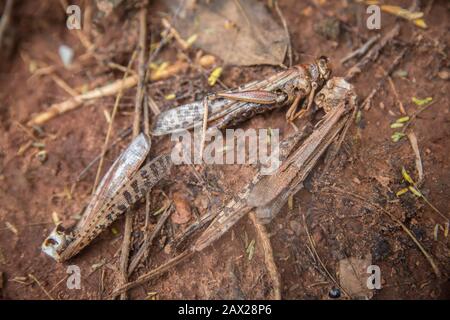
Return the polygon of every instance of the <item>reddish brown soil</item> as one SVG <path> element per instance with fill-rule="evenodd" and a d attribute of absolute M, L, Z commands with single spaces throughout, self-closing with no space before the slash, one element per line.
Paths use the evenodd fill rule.
<path fill-rule="evenodd" d="M 90 57 L 72 70 L 66 70 L 57 57 L 58 46 L 64 43 L 76 48 L 75 62 L 86 52 L 77 36 L 65 28 L 65 15 L 58 1 L 46 2 L 24 1 L 14 7 L 12 19 L 15 43 L 7 50 L 2 50 L 0 85 L 0 271 L 3 275 L 0 297 L 7 299 L 45 299 L 49 298 L 33 277 L 56 299 L 101 299 L 106 297 L 118 284 L 118 252 L 121 246 L 123 219 L 119 219 L 111 230 L 104 233 L 77 256 L 65 264 L 57 264 L 40 251 L 41 242 L 53 227 L 52 212 L 65 222 L 73 219 L 88 201 L 95 175 L 94 169 L 76 187 L 71 197 L 65 192 L 87 164 L 100 152 L 107 128 L 103 110 L 111 111 L 115 98 L 105 98 L 59 117 L 42 126 L 43 133 L 38 140 L 46 145 L 47 159 L 42 164 L 36 156 L 38 149 L 33 146 L 18 155 L 19 148 L 30 141 L 30 137 L 17 123 L 25 124 L 31 115 L 69 97 L 48 75 L 34 76 L 30 73 L 30 59 L 56 67 L 55 73 L 76 89 L 86 85 L 94 87 L 120 77 L 121 73 L 109 69 Z M 281 290 L 283 299 L 326 299 L 333 285 L 309 253 L 302 214 L 306 214 L 308 225 L 320 257 L 332 274 L 336 274 L 340 259 L 372 255 L 373 263 L 380 265 L 384 287 L 373 294 L 375 299 L 426 299 L 449 298 L 449 237 L 440 232 L 437 242 L 433 235 L 435 225 L 444 221 L 427 204 L 410 193 L 398 198 L 394 194 L 404 186 L 401 175 L 402 165 L 416 178 L 414 154 L 406 137 L 396 144 L 392 142 L 390 124 L 401 116 L 389 84 L 385 82 L 368 111 L 362 111 L 360 123 L 351 127 L 342 151 L 332 165 L 332 173 L 321 177 L 322 166 L 318 167 L 301 192 L 294 197 L 294 209 L 285 207 L 268 227 L 282 284 Z M 397 21 L 402 26 L 399 39 L 412 45 L 397 69 L 407 71 L 407 78 L 392 77 L 408 115 L 418 108 L 411 101 L 411 97 L 433 97 L 435 103 L 420 115 L 412 125 L 422 156 L 425 178 L 421 190 L 432 204 L 448 216 L 450 212 L 450 165 L 449 150 L 450 126 L 449 85 L 437 73 L 448 68 L 449 4 L 443 0 L 434 2 L 425 18 L 429 28 L 422 31 L 408 22 L 386 14 L 382 15 L 382 33 L 390 30 Z M 142 299 L 156 291 L 158 299 L 267 299 L 271 297 L 271 283 L 264 262 L 262 248 L 250 220 L 246 216 L 229 232 L 213 245 L 158 279 L 130 291 L 129 298 Z M 324 16 L 313 6 L 310 15 L 304 15 L 307 1 L 279 1 L 290 29 L 296 64 L 309 59 L 304 53 L 312 56 L 327 55 L 334 64 L 334 75 L 344 75 L 346 67 L 339 65 L 340 59 L 361 44 L 354 33 L 343 30 L 337 42 L 324 39 L 314 31 L 313 24 Z M 137 39 L 137 10 L 131 10 L 107 29 L 101 40 L 95 40 L 100 57 L 112 57 L 115 62 L 126 65 Z M 208 204 L 213 210 L 226 201 L 250 180 L 255 170 L 246 166 L 217 166 L 198 168 L 211 184 L 223 192 L 213 193 L 213 202 Z M 151 208 L 154 212 L 163 205 L 162 191 L 170 197 L 175 190 L 189 190 L 193 211 L 205 215 L 208 200 L 188 167 L 174 169 L 171 176 L 153 190 Z M 174 101 L 164 101 L 164 95 L 171 93 L 186 97 L 178 103 L 196 98 L 194 94 L 210 90 L 201 74 L 192 70 L 148 88 L 162 109 L 174 106 Z M 436 277 L 428 261 L 406 233 L 384 213 L 326 188 L 327 184 L 356 193 L 382 206 L 406 225 L 433 258 L 442 273 L 441 279 Z M 390 44 L 374 64 L 353 82 L 361 101 L 370 92 L 400 49 Z M 371 35 L 357 16 L 364 17 L 364 6 L 344 4 L 348 1 L 326 1 L 325 10 L 344 19 L 366 38 Z M 142 274 L 170 258 L 174 253 L 164 249 L 165 242 L 181 229 L 170 221 L 154 245 L 150 256 L 137 273 Z M 222 80 L 230 87 L 274 73 L 275 67 L 226 67 Z M 279 127 L 284 137 L 293 130 L 285 122 L 285 109 L 257 117 L 243 124 L 242 128 Z M 125 92 L 120 115 L 116 118 L 114 135 L 131 124 L 135 90 Z M 65 283 L 67 265 L 78 265 L 82 272 L 81 290 L 68 290 Z M 150 28 L 156 38 L 161 28 L 156 12 L 165 8 L 159 4 L 151 4 Z M 154 139 L 151 157 L 169 148 L 168 137 Z M 160 61 L 175 61 L 177 49 L 172 43 L 159 56 Z M 255 256 L 249 260 L 245 251 L 245 238 L 256 241 Z M 128 140 L 108 152 L 106 164 L 110 165 Z M 136 208 L 136 219 L 141 225 L 144 218 L 144 205 Z M 411 1 L 388 1 L 408 8 Z M 92 266 L 103 261 L 104 265 L 93 271 Z M 135 236 L 142 237 L 142 230 L 136 227 Z"/>

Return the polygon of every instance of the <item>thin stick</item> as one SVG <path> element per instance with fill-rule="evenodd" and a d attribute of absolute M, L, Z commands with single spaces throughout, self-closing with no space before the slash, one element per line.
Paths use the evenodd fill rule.
<path fill-rule="evenodd" d="M 361 109 L 368 110 L 370 109 L 372 99 L 381 87 L 385 80 L 393 71 L 398 65 L 403 58 L 408 48 L 404 48 L 396 57 L 389 67 L 388 70 L 384 70 L 382 78 L 380 79 L 376 85 L 365 99 L 361 105 Z"/>
<path fill-rule="evenodd" d="M 369 201 L 363 197 L 357 194 L 343 190 L 339 188 L 335 187 L 330 188 L 345 195 L 350 196 L 373 208 L 380 210 L 384 213 L 395 222 L 400 225 L 405 232 L 413 241 L 417 246 L 426 258 L 430 264 L 434 272 L 439 279 L 441 277 L 441 273 L 434 260 L 432 257 L 425 249 L 417 239 L 413 233 L 398 219 L 388 211 L 382 207 Z"/>
<path fill-rule="evenodd" d="M 145 229 L 144 238 L 144 242 L 145 244 L 148 240 L 148 229 L 150 218 L 150 196 L 148 191 L 145 196 L 145 220 L 144 231 Z M 149 108 L 148 101 L 149 95 L 145 95 L 143 109 L 144 107 L 144 131 L 147 136 L 150 136 L 150 127 Z M 131 266 L 133 265 L 133 261 L 132 261 L 129 266 L 128 273 L 130 275 L 132 271 L 129 270 L 134 269 L 135 268 Z"/>
<path fill-rule="evenodd" d="M 142 110 L 142 105 L 145 87 L 144 86 L 146 79 L 146 72 L 145 68 L 146 56 L 147 23 L 147 8 L 148 2 L 144 0 L 144 4 L 140 11 L 139 20 L 140 18 L 139 49 L 139 80 L 136 94 L 135 113 L 133 128 L 133 136 L 135 137 L 139 135 Z M 124 233 L 119 266 L 121 271 L 123 284 L 128 283 L 128 264 L 131 240 L 131 236 L 133 225 L 133 218 L 131 211 L 127 211 L 125 217 Z M 121 293 L 120 300 L 126 300 L 127 298 L 126 290 L 125 292 Z"/>
<path fill-rule="evenodd" d="M 118 108 L 121 99 L 123 95 L 124 86 L 122 85 L 120 88 L 118 93 L 116 97 L 111 117 L 111 121 L 109 123 L 107 132 L 102 149 L 100 157 L 100 161 L 98 166 L 97 171 L 92 190 L 92 193 L 94 193 L 98 183 L 102 169 L 105 155 L 108 147 L 110 137 L 112 132 L 112 128 Z M 124 80 L 126 78 L 131 67 L 135 59 L 136 53 L 136 49 L 132 55 L 127 67 L 127 71 L 124 73 L 123 78 Z"/>
<path fill-rule="evenodd" d="M 0 21 L 0 49 L 2 45 L 3 36 L 7 27 L 7 26 L 9 23 L 11 13 L 14 1 L 15 0 L 7 0 L 4 10 L 3 14 Z"/>
<path fill-rule="evenodd" d="M 380 38 L 380 34 L 377 34 L 372 37 L 367 41 L 359 48 L 355 50 L 342 59 L 341 59 L 340 63 L 343 64 L 354 57 L 358 57 L 364 55 L 379 38 Z"/>
<path fill-rule="evenodd" d="M 404 115 L 406 115 L 407 114 L 404 108 L 403 104 L 400 99 L 394 84 L 392 78 L 389 76 L 387 76 L 388 81 L 396 99 L 399 107 L 400 112 Z"/>
<path fill-rule="evenodd" d="M 42 285 L 38 280 L 33 274 L 28 274 L 28 275 L 42 290 L 50 300 L 55 300 L 49 293 Z"/>
<path fill-rule="evenodd" d="M 312 251 L 315 258 L 320 264 L 323 269 L 332 282 L 337 286 L 349 297 L 351 297 L 340 284 L 333 276 L 328 270 L 317 252 L 316 248 L 315 247 L 315 243 L 313 239 L 310 234 L 309 230 L 304 213 L 302 213 L 303 222 L 307 236 Z"/>
<path fill-rule="evenodd" d="M 57 287 L 69 277 L 69 275 L 65 275 L 59 282 L 58 280 L 58 283 L 53 286 L 52 289 L 51 288 L 48 292 L 49 294 L 54 291 Z"/>
<path fill-rule="evenodd" d="M 262 244 L 264 254 L 264 258 L 265 262 L 267 268 L 272 282 L 273 290 L 273 300 L 281 300 L 281 289 L 280 278 L 274 258 L 273 254 L 273 250 L 271 245 L 270 238 L 266 231 L 265 226 L 258 222 L 254 211 L 249 212 L 250 219 L 254 225 Z"/>
<path fill-rule="evenodd" d="M 349 69 L 345 77 L 345 80 L 350 81 L 365 68 L 370 61 L 375 61 L 378 57 L 381 50 L 391 41 L 399 34 L 400 28 L 398 24 L 381 38 L 379 42 L 369 50 L 367 54 L 359 61 L 355 65 Z"/>
<path fill-rule="evenodd" d="M 147 97 L 147 105 L 152 111 L 155 116 L 159 115 L 161 112 L 158 106 L 151 96 L 149 94 Z"/>
<path fill-rule="evenodd" d="M 49 108 L 33 117 L 27 124 L 28 126 L 37 125 L 41 125 L 54 118 L 65 113 L 73 110 L 81 106 L 85 102 L 91 100 L 113 95 L 118 93 L 121 89 L 125 90 L 134 87 L 138 82 L 138 78 L 135 76 L 129 76 L 98 88 L 56 104 L 51 105 Z M 164 80 L 189 68 L 189 63 L 182 61 L 178 61 L 163 70 L 157 70 L 149 74 L 149 80 L 154 81 Z"/>
<path fill-rule="evenodd" d="M 131 289 L 148 281 L 166 272 L 183 261 L 192 256 L 195 252 L 187 250 L 173 258 L 169 260 L 169 261 L 153 270 L 148 273 L 144 274 L 134 281 L 120 287 L 113 292 L 110 296 L 114 296 Z"/>
<path fill-rule="evenodd" d="M 278 2 L 277 0 L 274 1 L 274 6 L 277 13 L 282 23 L 284 30 L 286 36 L 288 41 L 287 52 L 289 64 L 289 67 L 292 67 L 293 62 L 292 51 L 292 45 L 289 31 L 286 20 L 285 19 L 279 7 Z"/>
<path fill-rule="evenodd" d="M 436 101 L 432 101 L 432 102 L 423 106 L 422 106 L 418 109 L 410 116 L 410 120 L 406 123 L 402 130 L 402 133 L 405 133 L 406 131 L 415 120 L 419 114 L 420 114 L 436 103 Z"/>
<path fill-rule="evenodd" d="M 75 90 L 70 87 L 63 79 L 58 76 L 54 74 L 52 74 L 51 77 L 54 82 L 61 88 L 73 97 L 74 97 L 80 94 Z"/>
<path fill-rule="evenodd" d="M 137 253 L 133 258 L 128 269 L 128 275 L 131 275 L 132 273 L 138 265 L 142 258 L 144 257 L 156 236 L 157 236 L 159 232 L 162 228 L 172 212 L 170 204 L 166 207 L 166 208 L 164 212 L 160 217 L 157 223 L 150 236 L 147 238 L 139 249 Z"/>
<path fill-rule="evenodd" d="M 415 161 L 416 169 L 418 173 L 418 178 L 417 185 L 421 185 L 422 184 L 424 175 L 423 171 L 423 167 L 420 152 L 418 145 L 417 137 L 414 132 L 414 131 L 411 130 L 407 135 L 408 138 L 415 155 Z"/>

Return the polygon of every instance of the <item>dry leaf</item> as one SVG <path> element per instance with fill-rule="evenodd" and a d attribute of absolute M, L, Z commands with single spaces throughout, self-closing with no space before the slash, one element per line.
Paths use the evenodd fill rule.
<path fill-rule="evenodd" d="M 340 284 L 350 296 L 354 299 L 370 299 L 373 295 L 373 290 L 368 289 L 367 285 L 367 281 L 369 274 L 367 273 L 367 269 L 371 264 L 371 255 L 369 255 L 363 259 L 360 259 L 355 257 L 351 257 L 347 259 L 343 259 L 339 261 L 339 276 Z"/>
<path fill-rule="evenodd" d="M 275 21 L 267 9 L 261 2 L 253 0 L 239 1 L 221 1 L 201 2 L 190 0 L 183 1 L 179 0 L 168 0 L 168 5 L 173 12 L 178 12 L 178 16 L 174 20 L 172 25 L 184 39 L 194 34 L 198 36 L 192 47 L 200 48 L 219 57 L 224 61 L 224 65 L 254 65 L 263 64 L 278 65 L 282 63 L 286 53 L 288 42 L 284 29 Z"/>

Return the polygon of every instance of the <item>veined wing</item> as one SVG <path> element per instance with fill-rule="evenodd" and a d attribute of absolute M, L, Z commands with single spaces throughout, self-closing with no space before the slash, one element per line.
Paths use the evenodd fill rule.
<path fill-rule="evenodd" d="M 122 183 L 115 194 L 109 200 L 95 215 L 95 219 L 92 219 L 84 225 L 83 229 L 79 230 L 79 233 L 74 241 L 70 243 L 60 256 L 61 261 L 66 260 L 75 255 L 87 245 L 104 230 L 110 226 L 119 216 L 125 212 L 134 204 L 139 200 L 162 178 L 166 175 L 171 167 L 171 163 L 170 154 L 164 154 L 147 163 L 131 178 Z"/>
<path fill-rule="evenodd" d="M 298 183 L 302 182 L 309 172 L 343 126 L 344 121 L 340 121 L 342 116 L 345 112 L 345 108 L 342 104 L 341 108 L 337 108 L 328 113 L 322 125 L 314 130 L 314 131 L 305 141 L 280 167 L 274 175 L 264 177 L 252 190 L 247 200 L 247 204 L 253 207 L 261 207 L 266 206 L 273 201 L 283 192 L 289 188 L 289 186 L 294 187 L 291 182 L 300 176 L 301 178 Z"/>
<path fill-rule="evenodd" d="M 44 241 L 41 248 L 44 252 L 58 261 L 64 260 L 64 250 L 69 246 L 71 241 L 80 241 L 80 235 L 90 226 L 94 225 L 99 221 L 102 208 L 109 205 L 114 197 L 125 183 L 131 179 L 146 158 L 150 149 L 150 141 L 146 135 L 140 133 L 129 145 L 116 160 L 102 179 L 85 211 L 82 219 L 77 225 L 71 235 L 66 234 L 65 230 L 58 225 Z"/>
<path fill-rule="evenodd" d="M 261 180 L 264 177 L 259 171 L 248 184 L 218 212 L 214 219 L 208 227 L 195 242 L 193 246 L 193 250 L 200 251 L 218 239 L 246 214 L 253 208 L 247 205 L 247 199 L 252 190 Z M 305 129 L 290 136 L 281 142 L 279 149 L 279 155 L 282 160 L 286 159 L 292 151 L 305 137 L 310 132 L 310 128 L 305 128 Z"/>
<path fill-rule="evenodd" d="M 125 181 L 129 180 L 140 167 L 150 151 L 151 142 L 145 134 L 142 133 L 137 136 L 119 156 L 106 173 L 99 184 L 88 205 L 84 213 L 81 221 L 77 225 L 75 233 L 85 225 L 99 209 L 105 205 L 105 202 L 113 196 L 123 184 Z"/>

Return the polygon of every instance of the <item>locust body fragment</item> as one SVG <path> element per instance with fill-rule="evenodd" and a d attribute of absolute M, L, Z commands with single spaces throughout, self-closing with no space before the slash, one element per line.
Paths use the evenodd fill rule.
<path fill-rule="evenodd" d="M 328 58 L 320 56 L 314 63 L 299 65 L 273 75 L 267 79 L 246 84 L 236 89 L 212 94 L 205 99 L 173 108 L 159 114 L 154 125 L 152 134 L 157 136 L 174 133 L 193 128 L 202 124 L 206 105 L 208 109 L 208 123 L 214 122 L 213 127 L 219 129 L 235 125 L 252 117 L 256 114 L 262 113 L 285 106 L 290 105 L 287 115 L 288 120 L 292 121 L 302 114 L 296 111 L 302 99 L 308 99 L 308 108 L 311 106 L 315 92 L 328 80 L 331 74 L 331 70 L 328 64 Z"/>
<path fill-rule="evenodd" d="M 103 178 L 91 199 L 82 218 L 72 231 L 68 233 L 60 224 L 55 228 L 42 244 L 42 251 L 59 262 L 66 261 L 78 253 L 103 231 L 107 229 L 115 220 L 148 192 L 160 179 L 166 175 L 171 166 L 170 155 L 162 155 L 143 165 L 150 149 L 150 141 L 146 135 L 140 134 L 130 144 L 127 148 L 116 160 Z"/>
<path fill-rule="evenodd" d="M 280 143 L 280 156 L 282 164 L 275 173 L 269 176 L 263 176 L 259 171 L 254 177 L 239 193 L 218 211 L 207 213 L 202 219 L 202 225 L 210 224 L 193 243 L 191 247 L 187 249 L 164 264 L 149 272 L 140 276 L 135 282 L 125 285 L 117 289 L 113 294 L 118 294 L 154 278 L 167 271 L 187 258 L 207 247 L 219 239 L 228 231 L 243 217 L 252 210 L 256 210 L 257 217 L 263 224 L 271 221 L 281 209 L 286 202 L 289 196 L 301 189 L 303 182 L 315 166 L 320 158 L 332 143 L 341 144 L 347 130 L 351 124 L 356 111 L 356 96 L 353 86 L 343 78 L 335 77 L 327 81 L 325 85 L 317 94 L 314 101 L 318 109 L 324 109 L 325 115 L 313 130 L 307 129 L 295 133 Z"/>
<path fill-rule="evenodd" d="M 274 174 L 265 176 L 258 173 L 246 187 L 235 197 L 220 210 L 206 230 L 200 236 L 193 245 L 193 251 L 200 251 L 218 239 L 246 214 L 251 210 L 256 209 L 256 214 L 259 220 L 264 223 L 270 222 L 286 203 L 290 195 L 294 194 L 300 190 L 303 182 L 314 167 L 319 159 L 339 134 L 345 134 L 345 129 L 351 122 L 351 115 L 355 108 L 356 95 L 351 84 L 339 77 L 334 77 L 326 83 L 324 87 L 317 95 L 315 101 L 317 108 L 324 110 L 326 114 L 310 135 L 308 130 L 297 132 L 285 139 L 280 146 L 280 157 L 283 163 Z"/>
<path fill-rule="evenodd" d="M 303 186 L 303 182 L 315 166 L 320 158 L 331 144 L 337 142 L 337 150 L 347 131 L 356 110 L 356 96 L 353 86 L 347 82 L 344 78 L 333 77 L 315 97 L 316 108 L 323 109 L 326 114 L 316 126 L 312 134 L 303 142 L 301 146 L 288 157 L 273 175 L 265 177 L 254 186 L 247 199 L 247 204 L 252 207 L 256 208 L 256 215 L 260 222 L 265 223 L 269 223 L 278 213 L 287 201 L 290 196 L 298 192 Z"/>

